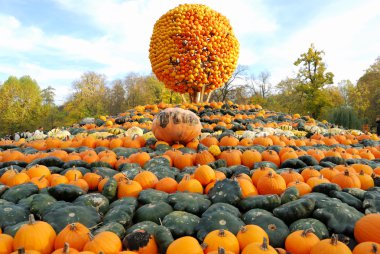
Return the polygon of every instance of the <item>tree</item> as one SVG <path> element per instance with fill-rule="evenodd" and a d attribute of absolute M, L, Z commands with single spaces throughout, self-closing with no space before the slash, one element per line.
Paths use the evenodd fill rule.
<path fill-rule="evenodd" d="M 375 63 L 370 66 L 366 71 L 364 75 L 358 80 L 356 88 L 356 95 L 353 100 L 360 114 L 364 115 L 367 122 L 373 125 L 377 116 L 380 115 L 380 106 L 379 108 L 380 102 L 380 57 L 378 57 L 375 62 Z"/>
<path fill-rule="evenodd" d="M 115 115 L 122 112 L 126 110 L 125 96 L 126 92 L 124 86 L 123 81 L 119 79 L 116 80 L 112 82 L 112 86 L 108 93 L 109 109 L 109 114 L 111 115 Z"/>
<path fill-rule="evenodd" d="M 43 100 L 43 105 L 54 105 L 55 90 L 56 89 L 48 85 L 48 87 L 44 89 L 41 91 L 41 95 Z"/>
<path fill-rule="evenodd" d="M 323 56 L 325 52 L 316 50 L 312 43 L 307 52 L 302 54 L 295 62 L 293 65 L 300 66 L 297 77 L 299 84 L 296 88 L 301 94 L 301 96 L 305 98 L 306 102 L 305 106 L 307 111 L 311 116 L 315 118 L 319 117 L 322 111 L 322 108 L 326 106 L 327 102 L 323 96 L 323 92 L 322 94 L 321 91 L 326 85 L 333 83 L 333 79 L 334 75 L 330 72 L 326 72 L 326 68 L 325 64 L 322 60 L 322 56 Z"/>
<path fill-rule="evenodd" d="M 74 122 L 85 117 L 93 117 L 107 113 L 109 108 L 108 104 L 107 95 L 106 79 L 104 75 L 93 72 L 87 72 L 82 75 L 80 79 L 76 81 L 74 81 L 73 86 L 74 91 L 65 104 L 65 109 L 69 116 L 69 122 Z"/>
<path fill-rule="evenodd" d="M 28 76 L 24 76 L 18 79 L 17 77 L 11 76 L 0 87 L 0 113 L 1 117 L 0 126 L 0 131 L 2 134 L 11 133 L 18 131 L 33 130 L 39 123 L 41 114 L 42 100 L 41 91 L 39 86 L 35 80 Z"/>
<path fill-rule="evenodd" d="M 235 71 L 225 84 L 222 87 L 215 90 L 214 91 L 211 97 L 213 101 L 222 101 L 224 102 L 231 99 L 231 96 L 229 96 L 230 93 L 240 85 L 244 85 L 245 83 L 245 78 L 247 74 L 248 66 L 242 65 L 238 65 Z"/>

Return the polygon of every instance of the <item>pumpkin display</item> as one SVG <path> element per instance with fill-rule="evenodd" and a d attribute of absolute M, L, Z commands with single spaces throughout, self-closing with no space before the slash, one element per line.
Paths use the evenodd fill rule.
<path fill-rule="evenodd" d="M 235 36 L 227 18 L 207 6 L 198 4 L 183 4 L 169 11 L 165 14 L 155 23 L 150 43 L 149 56 L 153 71 L 159 80 L 163 82 L 165 86 L 177 92 L 184 93 L 188 93 L 194 97 L 193 101 L 195 101 L 195 92 L 202 92 L 201 96 L 223 85 L 229 78 L 232 74 L 237 64 L 239 49 L 239 44 Z M 207 31 L 202 27 L 208 27 Z M 171 36 L 172 32 L 176 36 Z"/>
<path fill-rule="evenodd" d="M 122 113 L 123 122 L 109 120 L 113 126 L 102 123 L 67 129 L 71 134 L 63 140 L 57 137 L 44 137 L 39 140 L 25 140 L 21 143 L 0 141 L 0 252 L 74 253 L 78 252 L 87 253 L 204 253 L 200 244 L 204 242 L 210 246 L 208 253 L 250 253 L 251 248 L 260 253 L 271 253 L 273 247 L 282 253 L 291 252 L 337 253 L 348 250 L 330 239 L 334 233 L 355 253 L 378 253 L 378 215 L 380 211 L 380 178 L 377 174 L 380 164 L 378 158 L 372 159 L 371 154 L 378 157 L 380 146 L 377 136 L 357 134 L 350 130 L 343 129 L 328 131 L 329 124 L 304 116 L 296 117 L 263 109 L 257 105 L 235 105 L 231 101 L 193 104 L 164 104 L 139 106 Z M 196 138 L 182 143 L 156 139 L 151 131 L 152 119 L 166 109 L 186 109 L 197 115 L 201 132 Z M 308 231 L 310 227 L 320 240 L 329 239 L 319 248 L 310 247 L 318 240 Z M 28 213 L 34 214 L 39 221 L 28 223 Z M 312 127 L 318 127 L 319 133 L 311 133 Z M 221 232 L 232 232 L 226 238 Z M 25 243 L 36 249 L 24 248 Z M 230 247 L 236 247 L 237 240 L 239 251 Z M 293 129 L 279 128 L 284 125 Z M 184 128 L 172 125 L 174 129 Z M 216 232 L 210 239 L 206 237 Z M 90 238 L 89 231 L 95 236 Z M 133 137 L 127 135 L 136 132 Z"/>
<path fill-rule="evenodd" d="M 198 116 L 190 111 L 179 108 L 169 108 L 162 111 L 157 115 L 153 121 L 152 127 L 152 131 L 157 139 L 162 140 L 169 143 L 173 143 L 178 142 L 186 144 L 199 136 L 201 132 L 202 127 Z"/>

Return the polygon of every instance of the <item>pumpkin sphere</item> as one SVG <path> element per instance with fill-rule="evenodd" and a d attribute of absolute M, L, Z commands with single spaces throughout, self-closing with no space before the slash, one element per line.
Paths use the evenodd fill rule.
<path fill-rule="evenodd" d="M 12 252 L 13 248 L 13 237 L 9 235 L 5 234 L 0 234 L 0 253 L 8 253 Z"/>
<path fill-rule="evenodd" d="M 342 242 L 338 241 L 337 236 L 333 235 L 331 239 L 326 239 L 322 240 L 316 244 L 311 248 L 310 254 L 320 254 L 325 253 L 344 254 L 350 254 L 352 253 L 348 246 Z"/>
<path fill-rule="evenodd" d="M 204 254 L 203 250 L 201 246 L 197 240 L 193 237 L 189 236 L 184 236 L 186 237 L 181 237 L 173 241 L 169 246 L 167 250 L 166 254 L 179 254 L 177 253 L 186 254 Z"/>
<path fill-rule="evenodd" d="M 156 115 L 153 121 L 152 126 L 152 131 L 156 138 L 160 140 L 164 141 L 170 144 L 178 142 L 185 144 L 191 141 L 200 135 L 202 127 L 198 116 L 189 110 L 185 110 L 180 108 L 167 108 Z"/>
<path fill-rule="evenodd" d="M 87 227 L 82 224 L 78 222 L 76 223 L 72 223 L 67 225 L 64 229 L 60 231 L 55 240 L 55 249 L 59 249 L 64 247 L 65 243 L 69 243 L 70 247 L 75 249 L 79 251 L 81 251 L 86 243 L 90 240 L 89 235 L 90 231 Z"/>
<path fill-rule="evenodd" d="M 380 252 L 380 244 L 373 242 L 363 242 L 357 245 L 356 245 L 352 252 L 354 253 L 352 254 L 379 254 Z"/>
<path fill-rule="evenodd" d="M 94 236 L 90 235 L 90 241 L 88 241 L 85 245 L 83 249 L 85 251 L 91 251 L 95 253 L 104 252 L 102 253 L 113 254 L 118 254 L 122 249 L 122 243 L 119 237 L 115 233 L 107 231 L 103 231 Z"/>
<path fill-rule="evenodd" d="M 54 243 L 56 236 L 54 229 L 46 222 L 42 221 L 35 221 L 34 216 L 31 214 L 29 217 L 29 223 L 25 224 L 19 229 L 15 235 L 14 240 L 13 246 L 15 250 L 20 248 L 24 248 L 28 250 L 35 250 L 40 252 L 43 254 L 49 254 L 53 252 L 54 248 Z"/>
<path fill-rule="evenodd" d="M 222 229 L 218 229 L 220 230 L 214 230 L 207 234 L 205 238 L 203 243 L 206 247 L 204 251 L 206 253 L 208 253 L 212 251 L 218 250 L 219 247 L 222 247 L 236 254 L 239 254 L 240 250 L 240 248 L 238 240 L 235 235 L 230 232 L 230 231 Z"/>
<path fill-rule="evenodd" d="M 233 73 L 236 67 L 239 53 L 239 43 L 227 18 L 215 11 L 205 5 L 199 4 L 182 4 L 162 15 L 155 23 L 150 43 L 149 56 L 153 72 L 154 72 L 158 79 L 164 83 L 166 87 L 180 93 L 189 93 L 193 95 L 197 92 L 203 92 L 208 93 L 213 90 L 224 85 Z"/>
<path fill-rule="evenodd" d="M 356 225 L 355 223 L 354 234 L 355 238 L 359 243 L 369 241 L 375 242 L 380 244 L 380 214 L 368 214 L 357 221 Z"/>

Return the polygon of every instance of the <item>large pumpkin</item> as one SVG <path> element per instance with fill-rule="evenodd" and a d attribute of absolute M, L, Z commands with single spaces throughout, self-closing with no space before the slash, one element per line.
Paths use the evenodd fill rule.
<path fill-rule="evenodd" d="M 202 126 L 199 119 L 197 115 L 190 111 L 179 108 L 169 108 L 162 111 L 154 118 L 152 127 L 152 131 L 157 139 L 167 142 L 171 144 L 177 142 L 186 144 L 194 139 L 200 135 Z"/>

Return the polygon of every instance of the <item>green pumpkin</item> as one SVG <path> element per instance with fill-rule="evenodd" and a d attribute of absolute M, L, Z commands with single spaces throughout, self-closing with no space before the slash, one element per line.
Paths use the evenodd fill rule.
<path fill-rule="evenodd" d="M 166 177 L 175 178 L 179 171 L 177 168 L 168 166 L 159 166 L 155 167 L 151 167 L 146 170 L 149 171 L 156 175 L 159 180 Z"/>
<path fill-rule="evenodd" d="M 241 227 L 245 225 L 243 221 L 241 219 L 226 211 L 216 211 L 214 212 L 209 214 L 205 216 L 202 216 L 200 221 L 197 227 L 196 226 L 197 234 L 197 238 L 201 241 L 203 241 L 204 237 L 210 232 L 217 229 L 224 229 L 228 230 L 234 234 L 235 235 L 237 234 Z"/>
<path fill-rule="evenodd" d="M 113 169 L 106 167 L 92 167 L 91 170 L 91 172 L 95 173 L 102 176 L 104 178 L 111 178 L 116 174 L 120 172 Z"/>
<path fill-rule="evenodd" d="M 307 218 L 303 219 L 300 219 L 292 223 L 289 227 L 290 232 L 293 232 L 299 230 L 306 230 L 312 228 L 314 232 L 313 233 L 318 236 L 319 239 L 324 239 L 329 237 L 329 232 L 326 226 L 320 221 L 316 219 L 312 218 Z"/>
<path fill-rule="evenodd" d="M 206 216 L 214 212 L 224 211 L 228 212 L 237 217 L 240 217 L 241 215 L 241 214 L 238 208 L 236 208 L 236 207 L 226 203 L 214 203 L 216 204 L 212 204 L 202 215 L 202 216 Z"/>
<path fill-rule="evenodd" d="M 53 197 L 47 194 L 36 194 L 33 198 L 33 199 L 30 206 L 30 211 L 34 214 L 40 216 L 38 217 L 42 217 L 42 213 L 44 209 L 50 206 L 57 201 L 56 200 L 54 197 Z"/>
<path fill-rule="evenodd" d="M 167 199 L 169 195 L 168 193 L 159 190 L 153 189 L 145 189 L 140 192 L 138 198 L 139 203 L 143 204 L 147 204 L 157 202 L 167 202 Z"/>
<path fill-rule="evenodd" d="M 109 209 L 105 215 L 102 222 L 106 224 L 112 222 L 117 222 L 123 225 L 124 226 L 128 226 L 131 224 L 134 211 L 134 208 L 130 206 L 124 206 L 120 205 Z"/>
<path fill-rule="evenodd" d="M 311 198 L 304 198 L 306 199 L 301 199 L 289 202 L 278 207 L 273 210 L 273 214 L 285 222 L 289 224 L 299 219 L 305 218 L 309 217 L 312 213 L 315 207 L 315 200 Z"/>
<path fill-rule="evenodd" d="M 380 199 L 380 188 L 376 189 L 376 187 L 374 188 L 372 188 L 366 191 L 364 195 L 364 199 Z"/>
<path fill-rule="evenodd" d="M 28 197 L 34 194 L 37 194 L 39 191 L 38 187 L 35 184 L 31 183 L 24 183 L 26 184 L 22 184 L 14 186 L 5 191 L 1 197 L 1 198 L 11 202 L 16 203 L 20 201 L 20 200 Z"/>
<path fill-rule="evenodd" d="M 235 205 L 241 200 L 242 196 L 241 188 L 240 187 L 237 181 L 236 181 L 229 179 L 224 179 L 220 181 L 217 181 L 213 187 L 209 190 L 208 195 L 209 198 L 212 203 L 226 203 L 228 204 Z"/>
<path fill-rule="evenodd" d="M 110 170 L 113 170 L 113 168 L 109 163 L 102 161 L 97 161 L 95 162 L 90 163 L 90 167 L 91 169 L 98 168 L 102 168 L 105 170 L 103 171 L 110 172 L 114 172 Z M 107 169 L 109 170 L 106 170 Z"/>
<path fill-rule="evenodd" d="M 320 163 L 325 162 L 330 162 L 335 164 L 336 165 L 344 165 L 345 163 L 345 159 L 344 159 L 340 157 L 332 156 L 328 156 L 324 158 L 320 161 Z"/>
<path fill-rule="evenodd" d="M 294 159 L 289 159 L 285 161 L 281 164 L 280 168 L 287 168 L 298 169 L 308 167 L 306 166 L 308 165 L 301 160 L 296 158 Z"/>
<path fill-rule="evenodd" d="M 334 233 L 348 234 L 349 235 L 353 234 L 355 224 L 360 218 L 364 216 L 361 212 L 358 211 L 354 208 L 344 203 L 340 203 L 336 202 L 332 198 L 330 202 L 321 202 L 317 203 L 317 208 L 313 213 L 313 217 L 321 221 Z"/>
<path fill-rule="evenodd" d="M 360 211 L 361 210 L 362 210 L 363 205 L 361 200 L 358 199 L 352 195 L 348 193 L 340 191 L 330 191 L 329 194 L 330 197 L 339 199 L 340 200 L 344 203 L 348 204 L 348 205 L 353 207 Z"/>
<path fill-rule="evenodd" d="M 281 204 L 284 204 L 293 201 L 297 200 L 300 196 L 299 194 L 299 190 L 295 187 L 294 186 L 286 189 L 281 195 Z"/>
<path fill-rule="evenodd" d="M 155 157 L 146 162 L 143 167 L 145 170 L 149 170 L 158 167 L 170 167 L 170 163 L 169 160 L 163 157 Z"/>
<path fill-rule="evenodd" d="M 137 199 L 133 197 L 123 197 L 123 198 L 116 200 L 111 203 L 110 204 L 109 209 L 111 209 L 118 206 L 129 207 L 130 207 L 131 212 L 132 210 L 131 215 L 134 212 L 138 205 Z"/>
<path fill-rule="evenodd" d="M 179 192 L 171 194 L 168 197 L 168 203 L 172 206 L 174 210 L 179 211 L 185 211 L 193 214 L 198 215 L 202 214 L 211 204 L 210 200 L 207 199 L 207 197 L 201 194 L 195 193 L 182 192 Z"/>
<path fill-rule="evenodd" d="M 27 165 L 27 168 L 29 168 L 35 165 L 43 165 L 49 167 L 53 166 L 57 167 L 62 168 L 65 162 L 58 158 L 54 156 L 48 156 L 48 157 L 36 159 L 32 162 Z"/>
<path fill-rule="evenodd" d="M 174 240 L 172 234 L 170 230 L 164 226 L 160 225 L 158 225 L 155 230 L 154 233 L 154 238 L 157 244 L 159 252 L 159 254 L 165 254 L 168 247 Z"/>
<path fill-rule="evenodd" d="M 28 214 L 29 214 L 27 210 L 21 207 L 14 204 L 2 204 L 4 205 L 0 205 L 0 228 L 4 229 L 5 227 L 17 224 L 19 222 L 28 220 Z"/>
<path fill-rule="evenodd" d="M 109 200 L 113 200 L 116 198 L 117 194 L 117 190 L 118 186 L 117 181 L 113 178 L 109 178 L 108 180 L 103 187 L 102 194 L 104 196 Z"/>
<path fill-rule="evenodd" d="M 195 234 L 195 229 L 198 225 L 201 219 L 197 216 L 183 211 L 175 211 L 168 214 L 164 217 L 162 221 L 162 225 L 169 229 L 174 238 L 177 238 L 185 236 L 190 236 Z"/>
<path fill-rule="evenodd" d="M 127 164 L 123 164 L 119 167 L 119 171 L 126 175 L 129 179 L 134 179 L 134 178 L 142 169 L 139 164 L 135 163 L 125 163 Z"/>
<path fill-rule="evenodd" d="M 40 217 L 42 217 L 46 214 L 47 214 L 52 211 L 58 210 L 65 207 L 73 205 L 71 203 L 64 201 L 57 201 L 52 203 L 48 206 L 43 206 L 41 210 L 41 214 Z"/>
<path fill-rule="evenodd" d="M 94 230 L 94 235 L 95 235 L 101 232 L 107 231 L 112 232 L 119 236 L 119 238 L 123 238 L 125 236 L 126 232 L 126 231 L 123 225 L 119 223 L 115 222 L 109 222 Z"/>
<path fill-rule="evenodd" d="M 247 197 L 243 199 L 239 202 L 239 207 L 241 211 L 247 211 L 255 208 L 259 208 L 264 209 L 268 211 L 272 211 L 275 208 L 281 205 L 281 199 L 278 195 L 274 194 L 271 194 L 267 195 L 260 195 Z"/>
<path fill-rule="evenodd" d="M 270 245 L 275 248 L 282 248 L 284 245 L 285 240 L 289 233 L 289 230 L 286 224 L 280 219 L 276 217 L 272 216 L 264 215 L 263 215 L 255 217 L 253 220 L 252 219 L 250 224 L 256 225 L 260 227 L 268 234 Z"/>
<path fill-rule="evenodd" d="M 100 216 L 94 208 L 85 206 L 79 206 L 69 205 L 56 210 L 52 210 L 46 214 L 43 215 L 43 220 L 49 223 L 54 229 L 58 233 L 64 228 L 65 228 L 67 224 L 78 222 L 84 225 L 89 228 L 97 225 L 101 220 Z"/>
<path fill-rule="evenodd" d="M 318 165 L 318 161 L 313 157 L 309 155 L 305 155 L 298 157 L 298 159 L 305 163 L 308 166 L 314 166 Z"/>
<path fill-rule="evenodd" d="M 268 216 L 272 216 L 274 215 L 270 212 L 266 210 L 258 208 L 254 208 L 256 209 L 252 209 L 243 214 L 242 219 L 246 224 L 252 224 L 254 221 L 256 217 L 264 215 Z"/>
<path fill-rule="evenodd" d="M 342 191 L 350 194 L 360 200 L 364 200 L 364 194 L 367 192 L 363 190 L 358 188 L 345 188 L 343 189 L 342 190 Z"/>
<path fill-rule="evenodd" d="M 15 204 L 11 202 L 3 199 L 0 199 L 0 206 L 3 205 L 13 205 Z"/>
<path fill-rule="evenodd" d="M 95 208 L 98 213 L 102 215 L 103 215 L 108 211 L 109 207 L 109 200 L 103 195 L 99 193 L 90 193 L 78 197 L 73 203 L 74 205 L 78 205 L 89 206 Z"/>
<path fill-rule="evenodd" d="M 148 204 L 142 206 L 137 209 L 133 218 L 134 221 L 137 222 L 148 221 L 152 221 L 158 224 L 159 224 L 162 219 L 173 211 L 172 207 L 168 204 L 164 202 L 157 202 Z"/>
<path fill-rule="evenodd" d="M 64 169 L 59 167 L 53 166 L 49 166 L 51 167 L 48 167 L 52 175 L 53 174 L 60 174 Z"/>
<path fill-rule="evenodd" d="M 122 157 L 128 158 L 129 156 L 138 152 L 138 149 L 134 148 L 130 148 L 118 147 L 119 148 L 115 148 L 111 151 L 115 152 L 118 157 L 124 156 Z"/>
<path fill-rule="evenodd" d="M 79 187 L 74 185 L 68 184 L 60 184 L 53 187 L 50 187 L 47 192 L 57 200 L 62 200 L 70 202 L 75 200 L 78 197 L 86 193 Z"/>
<path fill-rule="evenodd" d="M 29 221 L 25 220 L 27 221 L 22 221 L 16 224 L 13 224 L 6 227 L 5 228 L 3 233 L 11 236 L 14 237 L 19 229 L 24 225 L 29 223 Z"/>
<path fill-rule="evenodd" d="M 85 161 L 81 160 L 72 160 L 67 162 L 61 167 L 65 169 L 66 169 L 74 167 L 79 167 L 90 168 L 90 164 Z"/>
<path fill-rule="evenodd" d="M 322 193 L 328 195 L 332 191 L 341 191 L 341 187 L 338 185 L 334 183 L 322 183 L 313 187 L 312 192 Z"/>
<path fill-rule="evenodd" d="M 227 163 L 226 160 L 222 159 L 219 159 L 215 161 L 208 164 L 211 168 L 219 170 L 220 168 L 224 168 L 227 167 Z"/>
<path fill-rule="evenodd" d="M 380 213 L 380 199 L 365 199 L 363 202 L 363 207 L 365 210 L 365 214 L 378 213 Z"/>
<path fill-rule="evenodd" d="M 127 227 L 126 234 L 130 234 L 131 233 L 139 230 L 143 230 L 147 232 L 152 235 L 153 235 L 158 225 L 155 223 L 151 221 L 143 221 L 145 222 L 140 222 L 133 225 L 128 228 Z"/>
<path fill-rule="evenodd" d="M 272 170 L 277 170 L 278 168 L 278 166 L 272 162 L 268 161 L 260 161 L 262 162 L 254 163 L 254 169 L 259 169 L 263 167 L 268 167 L 274 169 Z"/>
<path fill-rule="evenodd" d="M 34 194 L 26 198 L 22 199 L 18 201 L 17 205 L 24 208 L 25 209 L 30 210 L 30 207 L 34 197 L 39 194 Z"/>

